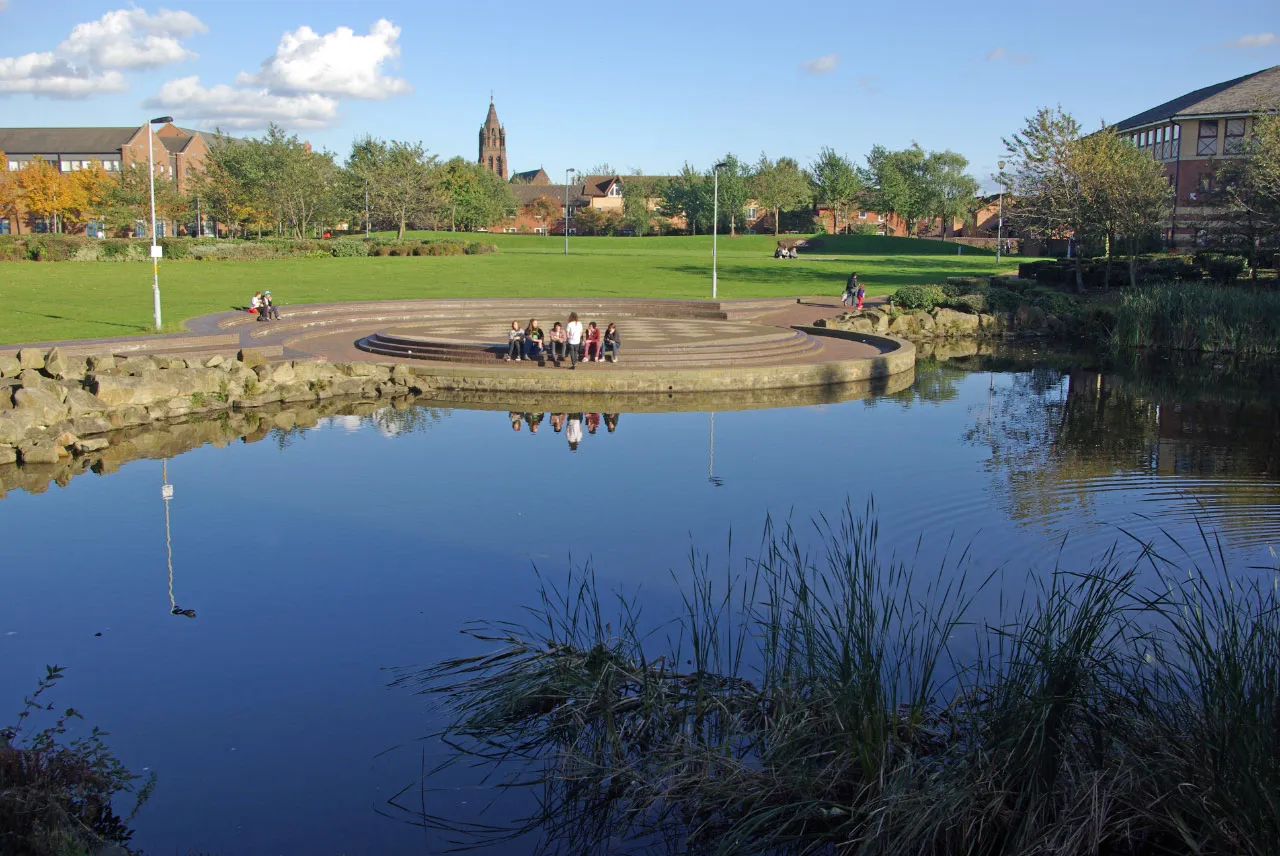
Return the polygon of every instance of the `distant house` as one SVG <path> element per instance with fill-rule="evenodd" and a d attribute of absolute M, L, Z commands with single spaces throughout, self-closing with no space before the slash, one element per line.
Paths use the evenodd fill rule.
<path fill-rule="evenodd" d="M 1216 198 L 1215 169 L 1220 160 L 1237 157 L 1243 152 L 1256 116 L 1263 112 L 1280 110 L 1280 69 L 1280 65 L 1199 89 L 1138 113 L 1114 125 L 1114 130 L 1164 164 L 1175 192 L 1175 202 L 1171 216 L 1165 227 L 1165 242 L 1171 246 L 1190 246 L 1205 240 L 1204 224 L 1230 213 L 1213 207 Z"/>
<path fill-rule="evenodd" d="M 168 124 L 153 129 L 149 126 L 133 127 L 0 128 L 0 150 L 7 154 L 2 167 L 11 172 L 19 171 L 35 158 L 40 158 L 62 172 L 71 172 L 88 168 L 93 160 L 100 161 L 108 172 L 117 173 L 136 166 L 144 168 L 148 158 L 147 145 L 151 143 L 151 155 L 157 176 L 173 178 L 180 193 L 187 192 L 194 177 L 203 167 L 213 135 Z M 0 234 L 25 234 L 50 231 L 54 224 L 41 217 L 35 217 L 20 208 L 17 216 L 0 217 Z M 180 227 L 173 222 L 157 222 L 157 231 L 161 234 L 175 235 Z M 72 230 L 82 234 L 87 227 L 81 223 Z"/>

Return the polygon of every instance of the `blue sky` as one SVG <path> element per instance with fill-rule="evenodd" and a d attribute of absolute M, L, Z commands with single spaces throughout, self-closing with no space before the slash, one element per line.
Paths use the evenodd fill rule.
<path fill-rule="evenodd" d="M 1217 2 L 1025 4 L 1003 13 L 972 4 L 768 3 L 529 3 L 245 2 L 143 4 L 0 0 L 0 126 L 123 125 L 168 112 L 185 124 L 257 134 L 269 115 L 318 145 L 344 154 L 359 133 L 422 141 L 433 153 L 474 157 L 491 90 L 507 132 L 512 169 L 546 167 L 553 176 L 607 162 L 619 170 L 666 174 L 688 161 L 704 168 L 727 150 L 752 160 L 762 151 L 808 162 L 827 144 L 860 161 L 873 144 L 949 149 L 965 154 L 980 179 L 993 171 L 1005 136 L 1040 105 L 1060 104 L 1087 125 L 1120 119 L 1192 89 L 1280 63 L 1280 7 L 1272 0 Z"/>

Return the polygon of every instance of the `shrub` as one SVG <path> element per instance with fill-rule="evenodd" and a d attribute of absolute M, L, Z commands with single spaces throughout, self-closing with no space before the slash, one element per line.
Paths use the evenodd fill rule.
<path fill-rule="evenodd" d="M 451 241 L 434 241 L 423 244 L 424 254 L 430 256 L 452 256 L 463 255 L 465 252 L 465 247 L 461 242 Z"/>
<path fill-rule="evenodd" d="M 989 286 L 990 282 L 989 278 L 978 276 L 956 276 L 954 277 L 947 277 L 945 281 L 946 286 L 956 289 L 956 294 L 967 294 L 978 293 L 984 290 Z"/>
<path fill-rule="evenodd" d="M 894 306 L 902 309 L 930 311 L 942 301 L 946 299 L 947 295 L 941 287 L 936 285 L 912 285 L 899 288 L 894 294 L 891 301 Z"/>
<path fill-rule="evenodd" d="M 1022 293 L 1029 289 L 1034 280 L 1020 276 L 1011 276 L 999 275 L 990 277 L 990 287 L 1003 289 L 1019 293 Z"/>
<path fill-rule="evenodd" d="M 465 251 L 468 254 L 489 254 L 497 252 L 497 245 L 473 241 L 466 244 Z"/>
<path fill-rule="evenodd" d="M 1225 285 L 1231 284 L 1245 270 L 1245 261 L 1242 257 L 1222 254 L 1197 252 L 1195 261 L 1205 272 L 1212 281 Z"/>
<path fill-rule="evenodd" d="M 1155 347 L 1204 352 L 1229 352 L 1247 356 L 1280 354 L 1280 294 L 1241 287 L 1212 288 L 1202 283 L 1172 283 L 1124 293 L 1110 332 L 1110 343 L 1116 347 Z"/>
<path fill-rule="evenodd" d="M 952 309 L 970 314 L 981 314 L 987 312 L 987 302 L 986 295 L 982 293 L 970 293 L 951 296 L 940 302 L 938 306 Z"/>
<path fill-rule="evenodd" d="M 158 243 L 162 248 L 164 259 L 172 261 L 184 259 L 187 257 L 190 247 L 190 243 L 189 239 L 177 238 L 160 238 Z"/>
<path fill-rule="evenodd" d="M 1011 313 L 1017 310 L 1020 305 L 1025 302 L 1023 296 L 1011 290 L 992 288 L 985 294 L 987 311 L 991 313 Z"/>
<path fill-rule="evenodd" d="M 127 240 L 117 239 L 106 239 L 101 241 L 102 249 L 102 259 L 110 261 L 125 261 L 130 259 L 131 253 L 131 242 Z"/>
<path fill-rule="evenodd" d="M 369 255 L 371 247 L 368 242 L 361 239 L 341 239 L 333 242 L 331 246 L 333 257 L 364 257 Z"/>
<path fill-rule="evenodd" d="M 380 257 L 385 257 L 391 255 L 391 250 L 392 248 L 385 245 L 378 245 L 372 248 L 372 255 Z"/>
<path fill-rule="evenodd" d="M 1079 309 L 1080 303 L 1077 299 L 1065 294 L 1057 292 L 1038 294 L 1031 301 L 1032 305 L 1043 309 L 1046 313 L 1060 315 L 1073 313 Z"/>

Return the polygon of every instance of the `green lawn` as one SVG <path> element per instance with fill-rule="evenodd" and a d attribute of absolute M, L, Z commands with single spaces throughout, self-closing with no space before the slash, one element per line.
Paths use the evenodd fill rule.
<path fill-rule="evenodd" d="M 180 261 L 161 263 L 160 274 L 166 329 L 177 330 L 183 319 L 246 304 L 256 290 L 270 288 L 280 304 L 376 299 L 539 296 L 710 298 L 710 237 L 626 238 L 570 238 L 570 256 L 563 256 L 563 238 L 491 234 L 456 236 L 482 239 L 500 246 L 499 253 L 475 256 L 294 259 L 232 262 Z M 905 284 L 939 282 L 947 276 L 996 272 L 995 256 L 965 247 L 963 256 L 955 255 L 955 245 L 895 238 L 825 238 L 826 246 L 816 256 L 784 261 L 772 259 L 773 237 L 760 235 L 719 239 L 719 297 L 727 299 L 778 296 L 838 295 L 850 270 L 857 270 L 870 295 L 888 293 Z M 117 336 L 151 332 L 151 269 L 148 263 L 73 262 L 37 263 L 0 263 L 0 343 Z M 441 236 L 414 232 L 412 238 Z M 1002 265 L 1001 270 L 1013 270 L 1015 262 Z"/>

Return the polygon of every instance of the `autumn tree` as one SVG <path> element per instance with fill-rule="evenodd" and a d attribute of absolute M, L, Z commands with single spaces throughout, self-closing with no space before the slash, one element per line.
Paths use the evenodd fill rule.
<path fill-rule="evenodd" d="M 117 183 L 116 176 L 108 172 L 99 159 L 91 159 L 89 167 L 65 174 L 67 184 L 73 189 L 70 197 L 74 200 L 68 203 L 68 217 L 72 222 L 85 223 L 91 220 L 103 220 L 105 225 L 108 202 Z"/>
<path fill-rule="evenodd" d="M 20 191 L 24 207 L 34 216 L 54 220 L 56 229 L 56 218 L 67 201 L 67 194 L 61 172 L 38 156 L 28 161 L 16 175 L 16 183 Z"/>
<path fill-rule="evenodd" d="M 6 153 L 0 150 L 0 217 L 11 217 L 16 218 L 18 214 L 18 202 L 21 196 L 21 189 L 16 180 L 16 175 L 7 169 L 8 159 Z"/>
<path fill-rule="evenodd" d="M 547 196 L 541 196 L 522 206 L 522 211 L 524 215 L 542 224 L 544 228 L 549 228 L 548 224 L 561 216 L 562 204 Z"/>
<path fill-rule="evenodd" d="M 832 234 L 838 232 L 838 221 L 841 216 L 846 218 L 864 191 L 864 186 L 858 172 L 850 161 L 829 147 L 824 147 L 810 168 L 814 201 L 832 212 Z"/>
<path fill-rule="evenodd" d="M 775 161 L 770 160 L 763 152 L 755 167 L 751 183 L 751 194 L 763 207 L 774 212 L 775 238 L 779 233 L 782 210 L 793 210 L 812 204 L 813 190 L 809 177 L 794 159 L 782 156 Z"/>

